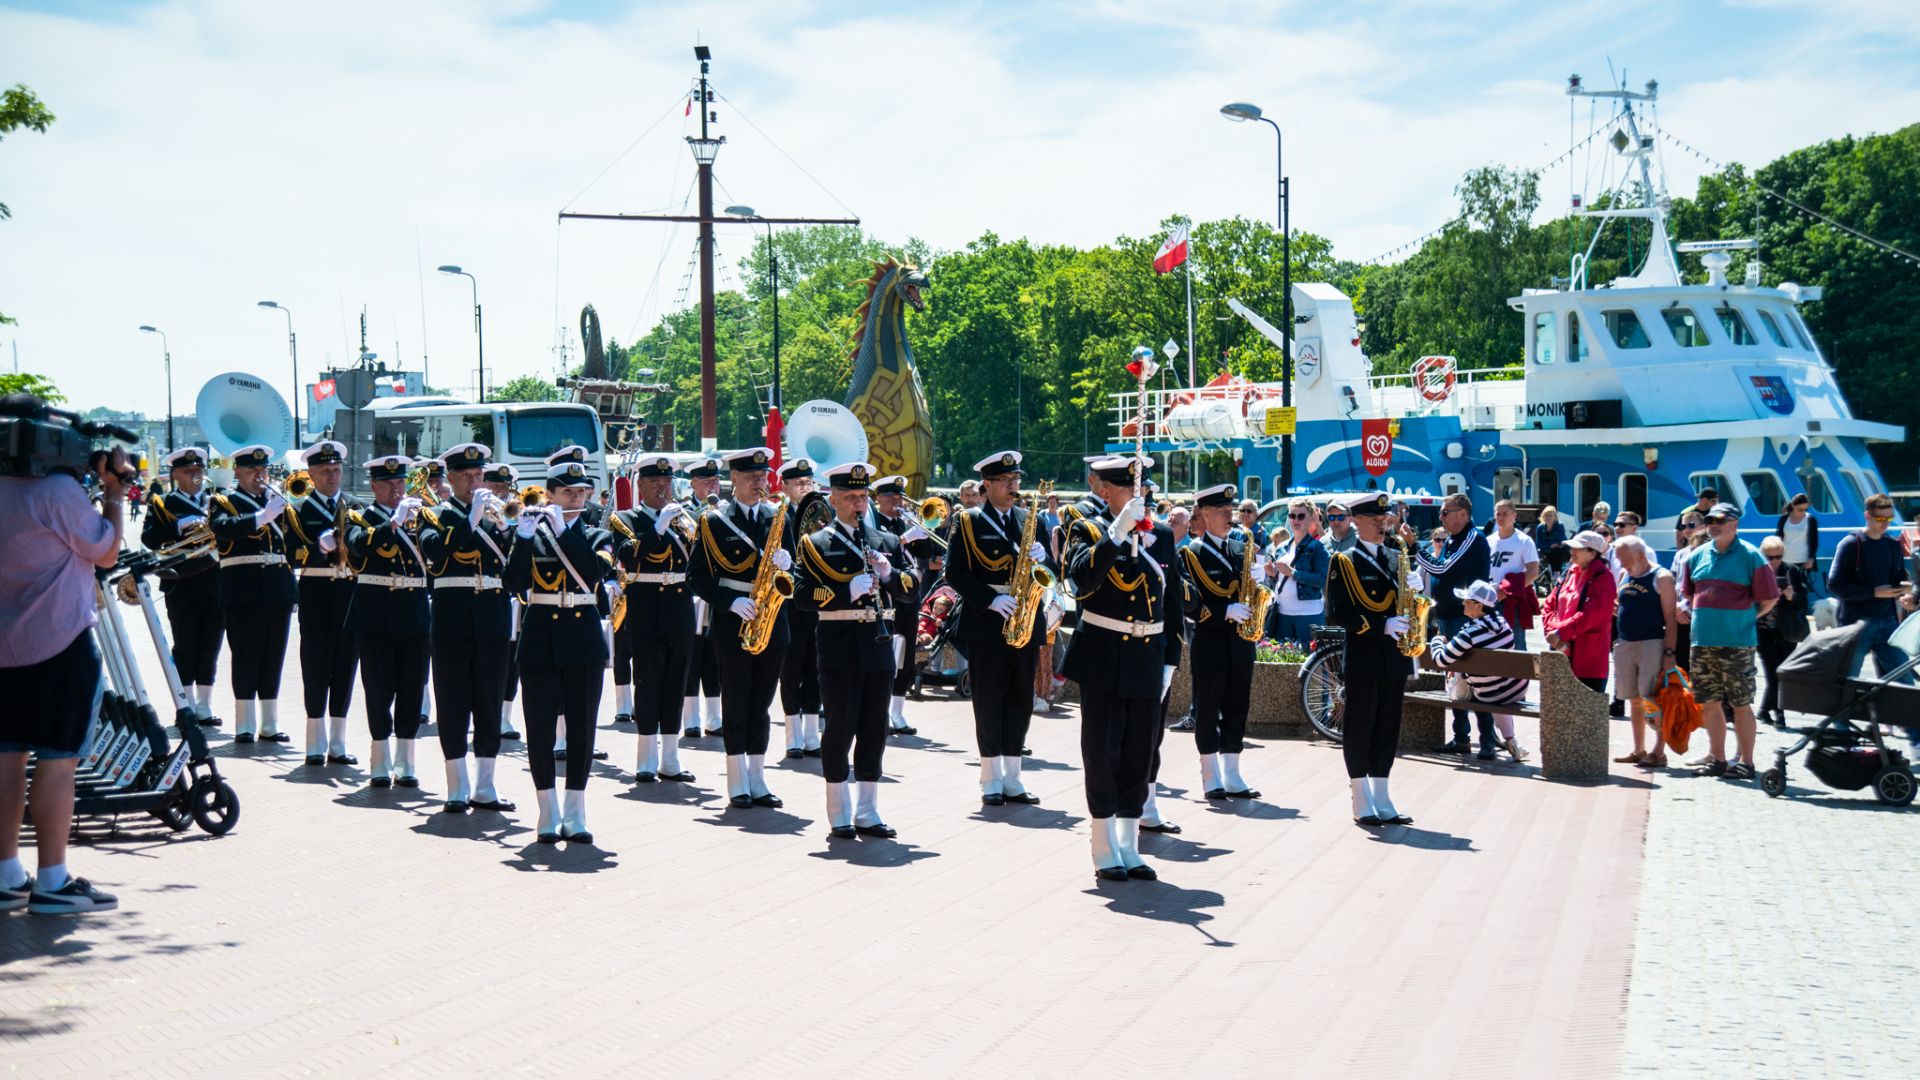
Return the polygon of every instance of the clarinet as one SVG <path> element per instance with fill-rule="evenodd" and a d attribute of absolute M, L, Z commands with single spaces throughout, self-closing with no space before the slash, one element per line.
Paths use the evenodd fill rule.
<path fill-rule="evenodd" d="M 893 635 L 888 612 L 883 608 L 880 594 L 881 584 L 878 575 L 874 554 L 866 542 L 866 522 L 856 517 L 855 524 L 855 534 L 858 552 L 862 559 L 867 573 L 873 578 L 873 587 L 867 596 L 875 616 L 875 641 L 890 642 Z"/>

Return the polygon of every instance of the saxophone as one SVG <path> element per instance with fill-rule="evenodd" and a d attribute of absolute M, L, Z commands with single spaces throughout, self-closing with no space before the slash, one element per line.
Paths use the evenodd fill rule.
<path fill-rule="evenodd" d="M 1397 642 L 1400 653 L 1409 657 L 1417 657 L 1426 651 L 1429 613 L 1433 603 L 1431 598 L 1410 588 L 1410 564 L 1415 556 L 1411 545 L 1402 545 L 1399 551 L 1397 590 L 1397 614 L 1408 619 L 1409 629 Z"/>
<path fill-rule="evenodd" d="M 1031 549 L 1034 543 L 1039 506 L 1051 490 L 1051 482 L 1042 481 L 1027 513 L 1009 579 L 1009 589 L 1016 602 L 1016 610 L 1006 618 L 1003 629 L 1003 638 L 1006 644 L 1015 649 L 1024 648 L 1030 640 L 1034 624 L 1046 591 L 1055 582 L 1051 572 L 1031 558 Z"/>
<path fill-rule="evenodd" d="M 1272 589 L 1256 581 L 1254 574 L 1257 550 L 1250 534 L 1244 545 L 1238 597 L 1250 610 L 1251 615 L 1236 628 L 1239 636 L 1244 640 L 1257 642 L 1263 633 L 1266 614 L 1273 597 Z"/>
<path fill-rule="evenodd" d="M 756 610 L 753 618 L 742 622 L 739 633 L 741 650 L 754 656 L 762 653 L 768 646 L 781 605 L 793 594 L 795 585 L 791 574 L 777 569 L 772 560 L 773 553 L 781 548 L 786 513 L 776 511 L 762 552 L 752 590 L 748 595 Z"/>

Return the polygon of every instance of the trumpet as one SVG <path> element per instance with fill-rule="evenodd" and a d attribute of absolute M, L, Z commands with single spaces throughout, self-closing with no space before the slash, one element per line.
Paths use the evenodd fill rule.
<path fill-rule="evenodd" d="M 950 504 L 943 496 L 933 495 L 925 498 L 918 503 L 918 510 L 921 526 L 930 534 L 929 538 L 939 547 L 945 551 L 949 544 L 939 534 L 950 514 Z"/>
<path fill-rule="evenodd" d="M 283 497 L 290 502 L 298 502 L 309 496 L 315 487 L 308 470 L 303 469 L 288 475 L 282 486 Z"/>
<path fill-rule="evenodd" d="M 525 486 L 520 489 L 518 502 L 524 507 L 532 507 L 544 504 L 547 500 L 546 490 L 544 486 L 535 484 Z"/>
<path fill-rule="evenodd" d="M 202 521 L 185 530 L 178 539 L 154 550 L 154 555 L 163 560 L 177 560 L 182 561 L 214 554 L 217 541 L 209 523 Z"/>
<path fill-rule="evenodd" d="M 418 499 L 425 505 L 432 505 L 438 502 L 438 498 L 431 486 L 429 470 L 426 466 L 418 466 L 409 470 L 406 477 L 405 496 Z"/>

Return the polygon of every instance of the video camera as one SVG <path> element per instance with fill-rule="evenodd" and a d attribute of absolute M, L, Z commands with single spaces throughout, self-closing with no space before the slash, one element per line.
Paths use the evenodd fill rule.
<path fill-rule="evenodd" d="M 14 394 L 0 397 L 0 475 L 20 477 L 41 477 L 64 473 L 86 484 L 92 477 L 96 462 L 111 455 L 109 450 L 95 448 L 96 440 L 110 438 L 129 444 L 138 443 L 138 436 L 128 429 L 108 423 L 84 420 L 77 413 L 53 408 L 31 394 Z M 129 467 L 121 476 L 130 482 L 135 475 Z"/>

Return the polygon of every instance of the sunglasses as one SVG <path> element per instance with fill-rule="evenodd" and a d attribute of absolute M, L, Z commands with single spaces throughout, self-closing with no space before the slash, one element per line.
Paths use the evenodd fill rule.
<path fill-rule="evenodd" d="M 1349 520 L 1348 515 L 1329 515 L 1327 519 L 1330 522 L 1344 522 Z"/>
<path fill-rule="evenodd" d="M 1870 514 L 1867 519 L 1870 521 L 1878 523 L 1887 523 L 1894 521 L 1894 516 L 1890 514 L 1883 515 L 1879 514 Z"/>
<path fill-rule="evenodd" d="M 1722 517 L 1710 517 L 1705 520 L 1705 524 L 1709 526 L 1729 524 L 1733 519 Z"/>
<path fill-rule="evenodd" d="M 1766 557 L 1769 561 L 1783 561 L 1784 555 L 1770 555 Z"/>
<path fill-rule="evenodd" d="M 1306 520 L 1310 515 L 1303 513 L 1289 513 L 1287 517 L 1291 520 Z"/>

